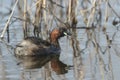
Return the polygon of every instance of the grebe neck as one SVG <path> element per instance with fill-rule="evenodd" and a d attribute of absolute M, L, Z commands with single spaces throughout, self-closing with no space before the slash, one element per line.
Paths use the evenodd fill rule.
<path fill-rule="evenodd" d="M 56 39 L 50 38 L 50 43 L 55 46 L 55 47 L 60 48 L 59 42 L 58 39 Z"/>

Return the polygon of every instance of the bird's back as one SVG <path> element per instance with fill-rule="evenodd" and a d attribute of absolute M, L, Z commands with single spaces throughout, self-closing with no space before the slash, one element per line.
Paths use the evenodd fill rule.
<path fill-rule="evenodd" d="M 49 54 L 56 53 L 60 52 L 60 49 L 55 47 L 49 43 L 49 42 L 44 40 L 40 38 L 34 37 L 28 37 L 26 38 L 22 41 L 22 42 L 18 44 L 15 50 L 15 55 L 22 56 L 32 56 L 45 55 Z"/>

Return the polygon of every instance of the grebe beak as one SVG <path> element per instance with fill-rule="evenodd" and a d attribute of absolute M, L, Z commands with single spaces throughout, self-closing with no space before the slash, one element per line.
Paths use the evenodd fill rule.
<path fill-rule="evenodd" d="M 68 35 L 65 31 L 64 34 L 66 37 Z"/>
<path fill-rule="evenodd" d="M 70 36 L 73 35 L 69 32 L 64 32 L 64 35 L 66 36 Z"/>

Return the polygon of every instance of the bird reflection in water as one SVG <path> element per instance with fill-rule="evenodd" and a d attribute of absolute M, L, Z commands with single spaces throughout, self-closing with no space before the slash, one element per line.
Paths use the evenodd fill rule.
<path fill-rule="evenodd" d="M 59 57 L 61 56 L 57 54 L 58 55 L 49 55 L 43 56 L 29 57 L 24 57 L 20 58 L 22 57 L 17 57 L 18 60 L 19 58 L 20 63 L 17 64 L 23 66 L 23 68 L 28 69 L 35 69 L 43 67 L 43 66 L 49 62 L 51 63 L 49 63 L 52 69 L 52 71 L 56 72 L 57 75 L 64 74 L 68 72 L 68 71 L 72 66 L 66 64 L 61 61 L 60 61 Z"/>
<path fill-rule="evenodd" d="M 18 57 L 16 58 L 20 60 L 19 61 L 18 65 L 20 65 L 24 68 L 27 69 L 31 69 L 40 68 L 50 61 L 53 57 L 52 55 L 50 56 L 51 55 L 47 56 L 41 56 L 29 57 L 25 56 L 27 57 L 24 57 L 20 58 L 22 57 Z M 54 54 L 54 56 L 55 56 L 55 55 Z"/>
<path fill-rule="evenodd" d="M 72 67 L 74 66 L 68 65 L 66 64 L 61 61 L 60 62 L 59 56 L 57 56 L 53 58 L 50 63 L 51 65 L 52 70 L 56 72 L 57 75 L 68 73 L 68 70 Z"/>

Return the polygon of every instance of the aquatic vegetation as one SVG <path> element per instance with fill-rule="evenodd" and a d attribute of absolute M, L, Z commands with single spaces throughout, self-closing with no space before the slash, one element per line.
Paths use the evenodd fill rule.
<path fill-rule="evenodd" d="M 7 79 L 11 74 L 15 75 L 15 73 L 8 74 L 7 70 L 12 69 L 13 69 L 13 73 L 17 71 L 12 68 L 18 69 L 17 74 L 17 79 L 22 79 L 26 80 L 31 79 L 29 80 L 36 79 L 42 79 L 51 80 L 53 79 L 58 80 L 56 79 L 65 80 L 82 80 L 86 79 L 95 80 L 116 80 L 120 77 L 116 74 L 118 74 L 120 70 L 118 66 L 119 65 L 120 65 L 119 61 L 120 53 L 119 48 L 120 50 L 120 44 L 119 46 L 120 41 L 119 36 L 120 36 L 119 31 L 120 20 L 119 9 L 118 9 L 120 2 L 119 0 L 113 1 L 115 0 L 1 0 L 0 3 L 1 10 L 0 11 L 0 67 L 2 66 L 0 73 L 2 73 L 0 80 L 1 79 Z M 62 51 L 60 55 L 54 58 L 48 57 L 46 57 L 45 61 L 44 58 L 43 58 L 36 60 L 36 58 L 28 59 L 27 57 L 24 62 L 24 60 L 20 62 L 15 57 L 13 51 L 15 47 L 15 45 L 27 37 L 30 36 L 38 37 L 49 41 L 49 35 L 53 28 L 55 28 L 56 27 L 64 27 L 68 29 L 72 34 L 71 37 L 66 37 L 60 40 L 60 44 L 62 47 Z M 22 66 L 18 67 L 23 63 L 23 67 L 26 66 L 30 69 L 23 68 L 20 70 Z M 36 68 L 35 64 L 36 66 L 37 64 L 37 70 L 32 68 Z M 8 65 L 10 66 L 12 67 L 8 67 Z"/>

